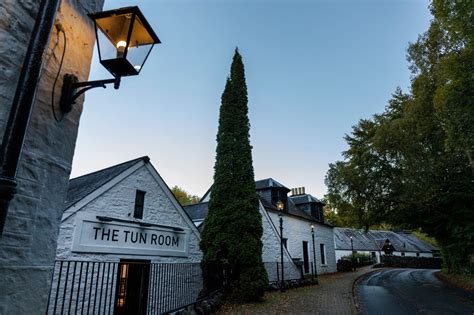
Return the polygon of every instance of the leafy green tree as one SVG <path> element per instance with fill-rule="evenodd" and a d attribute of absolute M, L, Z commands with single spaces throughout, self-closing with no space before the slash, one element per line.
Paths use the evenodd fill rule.
<path fill-rule="evenodd" d="M 226 269 L 229 276 L 231 293 L 232 297 L 242 301 L 253 301 L 261 298 L 268 283 L 267 274 L 262 262 L 262 220 L 258 206 L 258 199 L 256 194 L 249 133 L 250 125 L 248 117 L 248 106 L 247 89 L 242 58 L 236 48 L 230 72 L 221 100 L 214 179 L 209 202 L 209 213 L 205 220 L 200 245 L 203 252 L 203 259 L 202 263 L 205 285 L 208 289 L 211 285 L 213 267 L 220 266 Z"/>
<path fill-rule="evenodd" d="M 182 206 L 198 203 L 200 199 L 198 196 L 190 194 L 182 188 L 176 185 L 171 188 L 172 193 L 175 197 Z"/>
<path fill-rule="evenodd" d="M 434 0 L 430 9 L 434 17 L 428 31 L 409 46 L 408 56 L 413 74 L 410 93 L 406 94 L 397 89 L 384 112 L 369 119 L 361 120 L 346 138 L 349 148 L 344 154 L 344 160 L 331 164 L 326 179 L 328 190 L 327 200 L 339 211 L 345 211 L 357 219 L 359 225 L 366 228 L 374 224 L 385 222 L 401 228 L 418 229 L 435 238 L 442 251 L 446 267 L 455 272 L 466 270 L 471 256 L 474 252 L 474 170 L 472 162 L 472 154 L 474 147 L 474 63 L 473 44 L 474 34 L 473 21 L 474 1 L 465 1 Z"/>

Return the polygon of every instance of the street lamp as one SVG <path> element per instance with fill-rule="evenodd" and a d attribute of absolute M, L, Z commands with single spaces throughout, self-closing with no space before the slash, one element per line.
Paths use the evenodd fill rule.
<path fill-rule="evenodd" d="M 282 201 L 278 201 L 276 204 L 278 211 L 279 209 L 279 213 L 280 233 L 280 240 L 281 260 L 281 281 L 280 290 L 281 292 L 285 292 L 284 283 L 284 269 L 283 248 L 283 218 L 284 204 Z"/>
<path fill-rule="evenodd" d="M 316 259 L 315 245 L 314 228 L 314 224 L 309 225 L 311 226 L 312 241 L 313 251 L 313 266 L 314 264 L 313 276 L 317 284 L 319 284 L 317 272 L 317 269 L 316 264 L 317 266 Z"/>
<path fill-rule="evenodd" d="M 97 87 L 101 87 L 106 88 L 105 84 L 109 84 L 113 83 L 115 89 L 119 89 L 121 77 L 126 76 L 138 75 L 143 67 L 144 64 L 154 45 L 161 42 L 137 6 L 133 6 L 90 14 L 88 15 L 94 22 L 100 63 L 111 73 L 114 79 L 102 80 L 83 82 L 78 82 L 78 78 L 72 74 L 66 74 L 64 78 L 60 103 L 60 107 L 63 113 L 70 112 L 75 101 L 78 97 L 88 90 Z"/>
<path fill-rule="evenodd" d="M 352 269 L 355 270 L 356 270 L 355 265 L 354 249 L 353 244 L 353 237 L 351 234 L 350 239 L 351 243 L 352 257 Z"/>

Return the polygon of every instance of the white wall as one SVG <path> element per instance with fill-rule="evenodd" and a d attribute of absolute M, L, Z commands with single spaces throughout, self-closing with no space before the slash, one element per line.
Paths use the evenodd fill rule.
<path fill-rule="evenodd" d="M 84 97 L 77 99 L 71 112 L 59 123 L 54 120 L 51 109 L 53 83 L 59 70 L 60 56 L 66 47 L 61 33 L 52 26 L 50 38 L 44 51 L 41 73 L 19 162 L 17 173 L 17 192 L 10 205 L 0 243 L 0 314 L 43 314 L 46 307 L 54 261 L 60 220 L 64 204 Z M 32 33 L 41 0 L 0 0 L 0 140 L 4 137 L 21 71 L 26 65 L 24 60 L 30 40 L 34 37 Z M 61 73 L 55 88 L 55 107 L 58 112 L 64 73 L 71 73 L 77 75 L 80 81 L 87 81 L 95 40 L 93 21 L 87 17 L 88 13 L 101 11 L 104 0 L 59 0 L 60 8 L 56 15 L 53 9 L 48 12 L 58 25 L 62 25 L 67 37 L 67 50 L 62 64 Z M 27 90 L 33 91 L 33 86 L 28 86 Z M 43 18 L 42 25 L 48 25 Z"/>
<path fill-rule="evenodd" d="M 145 164 L 123 180 L 76 212 L 65 211 L 61 225 L 57 249 L 57 259 L 66 259 L 96 261 L 118 261 L 122 259 L 144 259 L 149 260 L 153 263 L 164 262 L 193 262 L 197 263 L 201 261 L 202 254 L 199 248 L 199 234 L 190 220 L 185 217 L 155 180 Z M 83 253 L 72 252 L 73 235 L 76 224 L 76 216 L 81 215 L 94 217 L 98 215 L 134 221 L 133 215 L 136 190 L 146 191 L 143 218 L 144 222 L 182 227 L 189 233 L 188 257 L 170 257 L 117 254 Z"/>
<path fill-rule="evenodd" d="M 277 233 L 278 226 L 274 225 L 268 213 L 259 201 L 259 209 L 262 216 L 262 226 L 263 230 L 262 237 L 262 259 L 268 275 L 269 282 L 273 282 L 279 280 L 279 275 L 277 275 L 277 270 L 280 274 L 281 272 L 280 266 L 277 267 L 277 262 L 280 263 L 281 259 L 280 237 L 278 231 Z M 284 271 L 285 279 L 299 279 L 301 276 L 300 269 L 294 264 L 288 251 L 284 248 L 283 256 L 284 264 Z"/>
<path fill-rule="evenodd" d="M 195 263 L 194 267 L 183 266 L 171 277 L 166 278 L 170 269 L 162 269 L 163 265 L 153 265 L 149 276 L 162 284 L 159 294 L 173 295 L 179 301 L 189 295 L 189 288 L 193 287 L 195 299 L 202 287 L 202 279 L 199 266 L 202 256 L 199 246 L 199 233 L 191 221 L 169 193 L 161 180 L 157 181 L 153 168 L 148 164 L 142 163 L 128 176 L 111 188 L 84 206 L 76 212 L 72 212 L 73 207 L 64 213 L 59 235 L 56 259 L 64 260 L 76 260 L 94 262 L 118 262 L 122 259 L 132 259 L 149 260 L 153 263 Z M 134 221 L 133 215 L 136 190 L 146 191 L 143 218 L 143 222 L 182 227 L 188 234 L 188 257 L 174 257 L 122 254 L 82 253 L 72 251 L 73 238 L 78 216 L 94 217 L 98 215 Z M 115 284 L 117 272 L 110 272 L 107 265 L 100 264 L 105 267 L 105 271 L 89 267 L 91 274 L 99 276 L 99 282 L 102 277 L 110 280 L 110 287 L 105 286 L 104 293 L 108 287 L 110 296 L 115 298 Z M 180 291 L 184 296 L 180 297 L 175 291 L 175 287 L 178 282 L 188 288 L 188 292 Z M 150 288 L 148 312 L 153 312 L 156 304 L 149 301 L 154 298 Z M 95 309 L 98 313 L 109 312 L 108 308 Z M 72 298 L 76 296 L 77 290 L 73 289 Z M 59 265 L 56 265 L 56 275 L 58 277 Z M 107 294 L 98 294 L 106 300 Z M 169 306 L 161 305 L 164 309 L 158 311 L 164 311 Z M 69 288 L 66 295 L 67 299 L 71 290 Z M 116 264 L 112 264 L 112 268 L 117 268 Z M 57 289 L 53 287 L 53 296 Z M 83 298 L 78 293 L 79 301 Z M 64 265 L 63 272 L 67 269 Z M 182 280 L 175 281 L 178 277 Z M 193 274 L 188 273 L 192 269 Z M 77 281 L 79 276 L 76 273 Z"/>
<path fill-rule="evenodd" d="M 283 237 L 288 239 L 287 243 L 288 250 L 292 258 L 300 258 L 303 262 L 303 247 L 302 242 L 304 241 L 308 242 L 309 256 L 310 265 L 313 260 L 313 252 L 311 230 L 309 221 L 291 216 L 285 215 L 283 218 Z M 336 272 L 336 263 L 334 247 L 334 238 L 332 228 L 321 224 L 314 223 L 315 225 L 315 244 L 317 267 L 318 274 Z M 279 234 L 279 217 L 277 213 L 269 211 L 267 212 L 273 223 L 278 229 Z M 321 263 L 320 244 L 324 244 L 326 249 L 326 264 L 322 265 Z M 309 269 L 309 273 L 311 273 L 311 266 Z"/>

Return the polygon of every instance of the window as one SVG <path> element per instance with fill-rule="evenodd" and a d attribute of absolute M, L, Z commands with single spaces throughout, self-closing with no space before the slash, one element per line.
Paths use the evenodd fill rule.
<path fill-rule="evenodd" d="M 318 210 L 316 206 L 317 205 L 313 203 L 310 205 L 311 215 L 312 216 L 316 219 L 319 220 L 318 215 L 318 211 L 316 210 Z"/>
<path fill-rule="evenodd" d="M 405 253 L 403 252 L 402 251 L 401 256 L 405 256 Z"/>
<path fill-rule="evenodd" d="M 326 265 L 325 248 L 325 244 L 320 244 L 321 261 L 322 266 L 323 265 Z"/>
<path fill-rule="evenodd" d="M 420 257 L 420 253 L 418 251 L 416 254 L 417 257 Z"/>
<path fill-rule="evenodd" d="M 285 205 L 285 210 L 286 212 L 287 202 L 287 196 L 286 192 L 283 191 L 278 189 L 272 189 L 271 194 L 271 201 L 275 206 L 278 201 L 282 201 Z"/>
<path fill-rule="evenodd" d="M 306 241 L 302 241 L 303 251 L 303 259 L 304 273 L 309 273 L 309 257 L 308 242 Z"/>
<path fill-rule="evenodd" d="M 146 192 L 138 190 L 136 192 L 135 203 L 134 214 L 134 218 L 141 219 L 143 218 L 144 203 L 145 195 Z"/>
<path fill-rule="evenodd" d="M 282 242 L 283 240 L 283 246 L 287 249 L 288 249 L 287 246 L 287 241 L 288 239 L 287 238 L 283 238 Z"/>

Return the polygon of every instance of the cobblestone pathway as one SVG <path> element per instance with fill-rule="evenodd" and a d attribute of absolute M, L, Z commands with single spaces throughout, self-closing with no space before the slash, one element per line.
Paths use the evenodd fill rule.
<path fill-rule="evenodd" d="M 238 305 L 224 305 L 218 314 L 320 314 L 357 314 L 352 297 L 352 283 L 360 276 L 374 270 L 370 267 L 364 267 L 355 272 L 341 273 L 320 276 L 320 284 L 296 289 L 291 289 L 284 293 L 278 292 L 270 292 L 265 294 L 265 301 L 261 303 L 257 303 Z"/>

